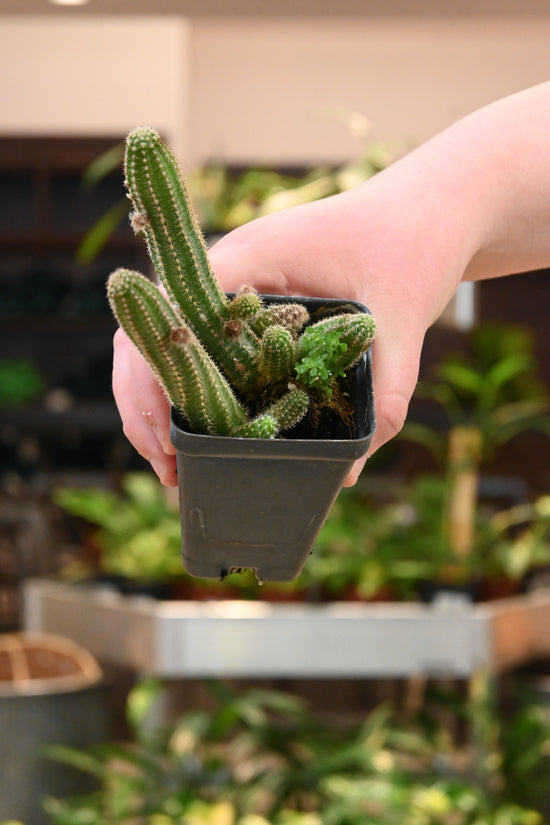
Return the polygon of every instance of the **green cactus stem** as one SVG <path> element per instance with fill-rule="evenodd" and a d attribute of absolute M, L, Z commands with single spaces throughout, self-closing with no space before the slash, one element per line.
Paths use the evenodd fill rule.
<path fill-rule="evenodd" d="M 276 402 L 269 407 L 267 411 L 237 430 L 236 434 L 243 437 L 274 438 L 279 433 L 290 429 L 299 424 L 306 414 L 309 406 L 309 397 L 306 391 L 293 385 L 289 385 L 288 391 Z"/>
<path fill-rule="evenodd" d="M 309 394 L 302 388 L 290 384 L 288 391 L 276 402 L 270 407 L 269 411 L 275 418 L 281 431 L 289 430 L 301 422 L 308 410 L 310 402 Z"/>
<path fill-rule="evenodd" d="M 248 286 L 243 286 L 230 301 L 227 307 L 227 314 L 231 319 L 246 320 L 253 321 L 257 315 L 262 309 L 262 302 L 260 297 L 256 290 Z"/>
<path fill-rule="evenodd" d="M 119 268 L 109 277 L 108 294 L 111 305 L 119 323 L 144 356 L 158 378 L 172 404 L 182 411 L 192 429 L 197 433 L 231 435 L 248 420 L 247 413 L 236 397 L 229 384 L 190 329 L 172 307 L 155 285 L 139 273 Z"/>
<path fill-rule="evenodd" d="M 237 430 L 235 434 L 237 437 L 269 439 L 275 438 L 278 434 L 280 429 L 277 420 L 274 415 L 267 413 L 263 413 L 256 418 L 248 422 Z"/>
<path fill-rule="evenodd" d="M 295 358 L 295 341 L 290 331 L 281 325 L 274 325 L 265 330 L 260 343 L 260 358 L 259 363 L 260 373 L 265 384 L 276 385 L 282 382 L 288 383 L 292 374 Z"/>
<path fill-rule="evenodd" d="M 218 362 L 233 385 L 242 389 L 255 374 L 258 338 L 248 325 L 243 325 L 240 335 L 229 339 L 224 335 L 228 300 L 215 277 L 208 259 L 207 249 L 190 201 L 189 195 L 173 154 L 155 131 L 144 126 L 131 132 L 126 143 L 125 163 L 126 185 L 135 210 L 132 216 L 132 224 L 136 232 L 145 236 L 155 270 L 169 295 L 182 309 L 187 319 L 204 345 L 211 352 L 216 352 Z"/>
<path fill-rule="evenodd" d="M 188 422 L 194 432 L 203 434 L 232 435 L 248 418 L 246 411 L 237 399 L 231 387 L 189 327 L 183 326 L 172 333 L 171 342 L 178 348 L 181 359 L 181 369 L 188 375 L 188 386 L 183 411 Z"/>
<path fill-rule="evenodd" d="M 257 333 L 262 335 L 269 326 L 276 325 L 282 325 L 297 335 L 303 328 L 309 320 L 309 314 L 307 310 L 303 305 L 289 302 L 290 303 L 274 304 L 264 308 L 256 314 L 254 321 L 254 328 Z"/>
<path fill-rule="evenodd" d="M 253 438 L 273 438 L 292 429 L 306 416 L 312 432 L 323 431 L 325 408 L 353 427 L 345 385 L 339 382 L 369 348 L 374 332 L 374 322 L 368 314 L 348 312 L 312 323 L 307 309 L 302 304 L 280 301 L 264 302 L 253 287 L 242 286 L 233 298 L 228 298 L 219 285 L 209 263 L 206 247 L 190 202 L 187 190 L 172 153 L 152 129 L 138 128 L 128 136 L 125 161 L 126 181 L 135 210 L 131 220 L 136 232 L 146 238 L 151 257 L 167 295 L 143 275 L 125 269 L 116 270 L 109 279 L 108 296 L 119 323 L 150 364 L 173 406 L 181 411 L 192 433 Z"/>

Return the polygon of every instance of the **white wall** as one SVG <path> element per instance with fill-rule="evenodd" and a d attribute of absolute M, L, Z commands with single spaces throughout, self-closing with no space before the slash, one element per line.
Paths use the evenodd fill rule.
<path fill-rule="evenodd" d="M 195 161 L 219 156 L 234 162 L 257 160 L 292 163 L 344 159 L 358 149 L 341 122 L 331 120 L 330 111 L 342 107 L 363 112 L 372 121 L 377 137 L 408 139 L 413 143 L 424 140 L 464 114 L 492 100 L 550 77 L 550 14 L 545 17 L 420 17 L 285 20 L 193 20 L 190 152 Z"/>
<path fill-rule="evenodd" d="M 345 108 L 365 113 L 373 123 L 376 137 L 420 142 L 465 113 L 493 99 L 550 77 L 550 11 L 547 16 L 479 17 L 472 18 L 395 16 L 345 19 L 217 18 L 188 19 L 176 16 L 0 16 L 0 134 L 121 134 L 139 123 L 149 123 L 164 133 L 187 166 L 216 156 L 232 162 L 304 163 L 341 160 L 354 154 L 359 148 L 342 123 L 332 117 L 335 110 Z"/>
<path fill-rule="evenodd" d="M 190 25 L 182 17 L 90 17 L 75 19 L 43 17 L 3 16 L 0 21 L 0 134 L 123 135 L 134 126 L 144 124 L 155 126 L 172 142 L 180 155 L 186 152 L 186 130 L 181 127 L 186 119 L 188 76 L 187 56 Z"/>

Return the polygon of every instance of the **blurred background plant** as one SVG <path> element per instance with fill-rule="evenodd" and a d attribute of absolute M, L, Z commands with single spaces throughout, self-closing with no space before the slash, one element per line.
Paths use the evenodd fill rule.
<path fill-rule="evenodd" d="M 181 539 L 177 507 L 169 502 L 161 485 L 151 473 L 129 473 L 122 479 L 120 492 L 94 487 L 88 488 L 68 487 L 56 489 L 53 493 L 53 501 L 67 513 L 77 516 L 93 527 L 82 557 L 64 569 L 64 576 L 75 581 L 101 573 L 139 582 L 168 581 L 182 577 L 181 552 Z"/>
<path fill-rule="evenodd" d="M 37 366 L 30 359 L 20 358 L 0 360 L 0 406 L 14 406 L 21 405 L 34 400 L 41 396 L 45 389 L 45 383 Z"/>
<path fill-rule="evenodd" d="M 408 421 L 403 429 L 403 436 L 423 444 L 432 454 L 442 468 L 447 469 L 449 457 L 449 443 L 456 427 L 479 432 L 479 440 L 473 459 L 479 464 L 487 465 L 498 450 L 516 436 L 533 428 L 550 435 L 550 398 L 548 389 L 539 376 L 533 337 L 529 330 L 519 325 L 486 323 L 475 327 L 465 337 L 466 351 L 447 355 L 434 366 L 432 379 L 420 380 L 414 395 L 434 402 L 440 413 L 435 426 L 417 422 Z"/>
<path fill-rule="evenodd" d="M 548 435 L 550 431 L 548 391 L 538 375 L 532 336 L 525 329 L 516 326 L 487 324 L 476 328 L 468 335 L 468 354 L 446 356 L 436 367 L 434 380 L 421 382 L 417 394 L 434 402 L 444 420 L 434 426 L 409 421 L 404 427 L 402 437 L 423 444 L 437 461 L 440 471 L 430 481 L 421 478 L 413 485 L 420 497 L 416 503 L 427 504 L 439 483 L 441 521 L 435 534 L 441 550 L 441 576 L 450 582 L 460 582 L 498 572 L 520 578 L 529 567 L 548 562 L 547 503 L 544 497 L 512 515 L 495 516 L 501 505 L 483 498 L 483 481 L 498 450 L 523 433 L 536 430 Z M 523 523 L 519 512 L 525 516 Z"/>
<path fill-rule="evenodd" d="M 124 592 L 149 591 L 152 596 L 173 597 L 196 595 L 203 590 L 205 596 L 219 593 L 229 599 L 234 591 L 244 596 L 258 587 L 253 574 L 233 574 L 221 582 L 193 579 L 183 568 L 181 556 L 181 533 L 178 502 L 151 472 L 134 472 L 124 475 L 118 490 L 105 489 L 97 487 L 59 487 L 53 491 L 52 500 L 64 512 L 81 520 L 84 526 L 82 551 L 61 569 L 60 574 L 67 581 L 107 580 Z"/>
<path fill-rule="evenodd" d="M 158 683 L 145 679 L 129 695 L 127 713 L 133 736 L 129 742 L 102 745 L 83 752 L 60 747 L 49 748 L 49 756 L 92 774 L 98 786 L 91 794 L 70 799 L 47 799 L 46 808 L 54 825 L 102 825 L 109 823 L 145 822 L 159 825 L 365 825 L 544 825 L 544 806 L 550 791 L 550 722 L 548 714 L 526 706 L 519 709 L 510 724 L 503 725 L 495 707 L 487 701 L 486 680 L 481 676 L 468 705 L 458 702 L 456 713 L 465 716 L 474 729 L 461 745 L 426 707 L 421 714 L 398 719 L 388 706 L 380 706 L 356 723 L 339 724 L 318 718 L 302 700 L 291 694 L 255 689 L 234 694 L 222 682 L 210 685 L 218 703 L 214 712 L 190 712 L 168 725 L 150 724 L 162 689 Z"/>
<path fill-rule="evenodd" d="M 91 528 L 77 557 L 61 573 L 68 580 L 111 576 L 130 589 L 130 583 L 161 584 L 165 596 L 243 598 L 330 600 L 339 599 L 384 600 L 415 600 L 425 597 L 427 585 L 449 584 L 449 569 L 454 583 L 468 584 L 481 599 L 490 591 L 492 582 L 505 580 L 512 590 L 520 590 L 528 576 L 550 565 L 550 496 L 544 496 L 506 508 L 476 505 L 473 529 L 473 542 L 467 555 L 457 556 L 449 545 L 445 518 L 448 495 L 448 475 L 421 474 L 410 482 L 392 486 L 381 499 L 360 482 L 355 488 L 342 491 L 318 537 L 313 551 L 297 580 L 288 584 L 259 585 L 251 572 L 234 573 L 222 583 L 195 579 L 184 571 L 181 560 L 181 541 L 178 506 L 151 473 L 130 473 L 123 478 L 120 492 L 95 488 L 59 488 L 54 493 L 54 502 L 65 512 L 84 520 Z"/>
<path fill-rule="evenodd" d="M 305 203 L 345 191 L 371 177 L 394 161 L 403 152 L 403 148 L 390 141 L 382 142 L 370 140 L 371 125 L 366 117 L 356 112 L 341 111 L 337 115 L 360 142 L 361 148 L 356 157 L 341 166 L 323 166 L 307 169 L 281 171 L 269 168 L 251 167 L 242 170 L 233 169 L 222 163 L 214 162 L 187 172 L 186 179 L 202 230 L 208 237 L 223 234 L 253 219 L 291 206 Z M 129 211 L 129 201 L 123 197 L 101 216 L 85 235 L 77 250 L 76 256 L 79 263 L 88 263 L 96 257 Z M 121 166 L 124 154 L 124 142 L 116 144 L 96 159 L 88 168 L 83 176 L 82 183 L 85 189 L 93 188 L 106 176 Z"/>
<path fill-rule="evenodd" d="M 318 538 L 313 552 L 296 583 L 301 589 L 326 599 L 395 600 L 415 600 L 428 598 L 431 591 L 447 585 L 450 564 L 458 564 L 447 544 L 443 521 L 447 490 L 445 477 L 427 474 L 394 488 L 391 502 L 379 502 L 358 485 L 358 489 L 342 491 Z M 481 510 L 477 516 L 475 549 L 460 561 L 460 570 L 453 569 L 453 582 L 459 582 L 472 598 L 488 598 L 491 594 L 500 595 L 496 583 L 508 585 L 506 594 L 520 590 L 530 574 L 550 565 L 550 497 L 542 496 L 535 501 L 491 513 Z"/>

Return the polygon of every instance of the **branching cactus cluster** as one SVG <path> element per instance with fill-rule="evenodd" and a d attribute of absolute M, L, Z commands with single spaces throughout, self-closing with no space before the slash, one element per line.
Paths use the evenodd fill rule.
<path fill-rule="evenodd" d="M 154 129 L 136 128 L 127 138 L 125 160 L 126 184 L 134 209 L 130 219 L 136 234 L 144 236 L 163 290 L 140 273 L 120 268 L 111 274 L 108 284 L 109 300 L 119 323 L 144 356 L 164 388 L 172 405 L 180 411 L 192 433 L 270 439 L 294 427 L 308 414 L 314 417 L 323 406 L 331 406 L 345 415 L 345 398 L 338 381 L 358 362 L 371 344 L 375 324 L 367 313 L 340 314 L 311 323 L 307 310 L 299 303 L 266 304 L 252 287 L 243 286 L 234 297 L 228 297 L 217 282 L 209 261 L 206 246 L 185 185 L 173 155 Z"/>

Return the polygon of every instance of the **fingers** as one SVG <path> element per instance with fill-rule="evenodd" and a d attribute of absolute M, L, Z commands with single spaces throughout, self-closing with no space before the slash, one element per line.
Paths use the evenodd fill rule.
<path fill-rule="evenodd" d="M 169 440 L 170 411 L 167 399 L 149 367 L 136 348 L 123 331 L 118 329 L 114 338 L 113 379 L 113 392 L 122 421 L 125 435 L 139 453 L 150 463 L 162 483 L 167 486 L 177 486 L 175 449 Z"/>
<path fill-rule="evenodd" d="M 344 482 L 343 487 L 350 487 L 355 484 L 369 457 L 401 430 L 405 422 L 410 401 L 416 385 L 418 377 L 422 337 L 408 330 L 405 324 L 394 324 L 389 332 L 382 324 L 377 330 L 377 337 L 373 345 L 373 386 L 376 422 L 376 429 L 366 455 L 356 462 Z"/>

